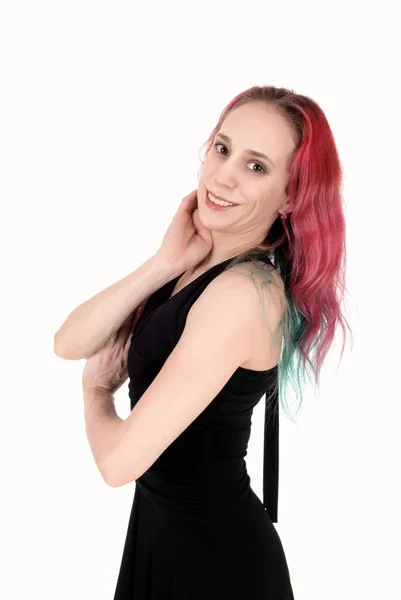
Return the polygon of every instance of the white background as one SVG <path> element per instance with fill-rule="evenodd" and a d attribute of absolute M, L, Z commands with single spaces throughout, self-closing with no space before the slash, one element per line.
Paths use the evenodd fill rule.
<path fill-rule="evenodd" d="M 81 376 L 85 361 L 65 361 L 53 351 L 53 335 L 74 307 L 139 267 L 155 252 L 182 198 L 197 187 L 200 151 L 226 103 L 252 84 L 284 86 L 313 98 L 323 108 L 334 134 L 345 173 L 344 194 L 347 229 L 347 294 L 345 310 L 354 333 L 354 347 L 348 344 L 342 363 L 338 363 L 341 338 L 324 366 L 320 391 L 307 388 L 297 425 L 281 417 L 279 521 L 276 525 L 285 549 L 296 600 L 339 600 L 401 598 L 401 588 L 396 570 L 400 561 L 400 395 L 399 244 L 400 90 L 395 2 L 365 3 L 257 2 L 109 2 L 84 0 L 64 2 L 3 2 L 0 11 L 0 150 L 2 293 L 2 397 L 1 440 L 2 460 L 0 597 L 9 600 L 27 598 L 112 600 L 136 483 L 113 489 L 105 484 L 93 461 L 84 427 Z M 255 410 L 247 463 L 255 492 L 262 495 L 263 402 Z M 120 416 L 129 416 L 128 383 L 115 395 Z"/>

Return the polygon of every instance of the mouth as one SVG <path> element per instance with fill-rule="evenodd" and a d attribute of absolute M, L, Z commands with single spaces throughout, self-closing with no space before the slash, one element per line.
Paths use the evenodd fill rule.
<path fill-rule="evenodd" d="M 239 204 L 231 202 L 220 196 L 215 195 L 206 188 L 206 205 L 211 208 L 218 209 L 226 209 L 231 208 Z"/>

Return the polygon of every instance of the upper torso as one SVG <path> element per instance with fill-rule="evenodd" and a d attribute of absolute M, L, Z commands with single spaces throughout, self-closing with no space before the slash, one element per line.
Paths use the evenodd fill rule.
<path fill-rule="evenodd" d="M 240 366 L 247 369 L 258 370 L 266 370 L 271 368 L 277 364 L 280 358 L 282 339 L 282 326 L 277 330 L 275 338 L 276 341 L 274 349 L 272 346 L 272 339 L 268 330 L 275 331 L 282 313 L 282 308 L 278 311 L 272 311 L 271 298 L 269 292 L 266 288 L 259 285 L 259 291 L 262 292 L 263 304 L 261 303 L 260 311 L 254 322 L 254 330 L 251 354 Z M 169 298 L 171 298 L 204 273 L 210 269 L 204 268 L 201 270 L 193 269 L 189 269 L 180 276 L 173 287 Z M 274 270 L 275 278 L 283 291 L 283 283 L 279 274 Z M 247 268 L 247 265 L 242 264 L 240 269 Z M 266 307 L 270 307 L 269 311 Z"/>
<path fill-rule="evenodd" d="M 250 479 L 247 473 L 245 459 L 250 433 L 253 410 L 265 393 L 266 401 L 265 435 L 271 447 L 266 454 L 264 481 L 264 494 L 273 519 L 275 513 L 276 477 L 276 428 L 270 432 L 268 428 L 274 423 L 273 412 L 277 402 L 278 360 L 269 359 L 270 346 L 264 341 L 271 336 L 263 319 L 263 306 L 260 311 L 260 328 L 264 334 L 257 332 L 259 320 L 255 319 L 255 352 L 249 360 L 235 370 L 208 405 L 166 449 L 137 481 L 141 487 L 156 503 L 173 505 L 179 512 L 187 511 L 219 517 L 228 507 L 248 498 L 250 489 Z M 133 330 L 128 352 L 127 365 L 129 380 L 129 393 L 132 410 L 161 371 L 183 334 L 189 313 L 208 285 L 223 272 L 224 264 L 211 268 L 182 287 L 178 285 L 178 277 L 165 284 L 150 296 Z M 185 373 L 177 369 L 176 377 L 185 377 Z"/>

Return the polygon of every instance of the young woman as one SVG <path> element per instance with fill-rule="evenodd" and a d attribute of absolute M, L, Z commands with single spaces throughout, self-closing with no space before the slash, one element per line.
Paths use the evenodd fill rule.
<path fill-rule="evenodd" d="M 135 493 L 114 600 L 268 600 L 290 600 L 294 597 L 284 550 L 276 530 L 278 493 L 278 429 L 279 397 L 286 413 L 285 384 L 293 383 L 300 398 L 301 381 L 310 366 L 318 384 L 318 375 L 338 325 L 348 326 L 339 305 L 344 292 L 345 228 L 341 195 L 341 168 L 332 133 L 323 112 L 313 100 L 283 88 L 253 87 L 234 98 L 223 112 L 208 141 L 197 189 L 183 199 L 157 253 L 131 274 L 76 308 L 55 336 L 55 352 L 67 359 L 87 358 L 83 379 L 86 431 L 96 464 L 110 487 L 136 481 Z M 253 409 L 265 394 L 266 402 L 263 503 L 252 489 L 245 462 Z M 117 416 L 112 396 L 128 378 L 132 413 L 124 421 Z"/>

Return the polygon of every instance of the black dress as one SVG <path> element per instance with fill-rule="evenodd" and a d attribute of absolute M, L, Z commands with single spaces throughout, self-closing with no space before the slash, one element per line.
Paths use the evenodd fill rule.
<path fill-rule="evenodd" d="M 269 370 L 259 371 L 239 367 L 208 406 L 135 483 L 135 491 L 114 600 L 294 600 L 287 563 L 281 541 L 273 523 L 277 522 L 278 484 L 278 413 L 270 403 L 266 403 L 263 481 L 263 504 L 251 487 L 245 460 L 250 433 L 253 409 L 274 382 L 277 375 L 277 366 Z M 165 284 L 149 297 L 132 335 L 128 356 L 129 390 L 132 409 L 157 375 L 182 334 L 189 309 L 207 286 L 227 266 L 227 260 L 212 267 L 170 297 L 179 276 Z"/>

